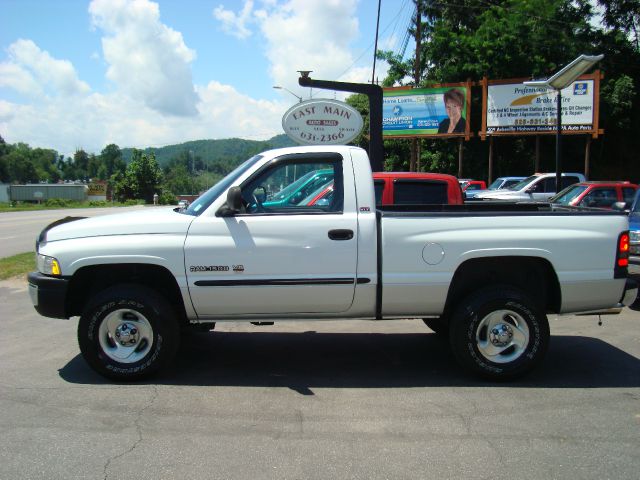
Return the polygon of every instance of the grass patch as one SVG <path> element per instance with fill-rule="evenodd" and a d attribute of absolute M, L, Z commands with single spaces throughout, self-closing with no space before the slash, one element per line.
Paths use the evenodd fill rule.
<path fill-rule="evenodd" d="M 4 280 L 13 277 L 22 275 L 23 276 L 29 272 L 35 270 L 36 268 L 35 254 L 32 252 L 28 252 L 0 259 L 0 280 Z"/>
<path fill-rule="evenodd" d="M 28 202 L 22 202 L 0 203 L 0 212 L 22 211 L 41 210 L 49 210 L 75 208 L 93 208 L 116 207 L 140 205 L 144 205 L 144 201 L 140 200 L 129 200 L 125 202 L 87 201 L 82 202 L 60 199 L 51 199 L 39 204 Z"/>

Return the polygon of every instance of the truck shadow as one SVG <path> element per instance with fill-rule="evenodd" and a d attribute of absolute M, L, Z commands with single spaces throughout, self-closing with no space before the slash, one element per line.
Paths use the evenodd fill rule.
<path fill-rule="evenodd" d="M 476 387 L 623 388 L 640 386 L 640 360 L 598 339 L 578 336 L 552 336 L 550 348 L 542 365 L 529 375 L 515 382 L 499 383 L 484 381 L 462 371 L 458 366 L 446 342 L 433 334 L 309 333 L 261 333 L 215 332 L 189 335 L 183 342 L 181 350 L 173 367 L 143 384 L 216 386 L 286 387 L 305 395 L 313 395 L 313 388 L 395 388 L 447 386 L 458 387 Z M 66 382 L 82 384 L 103 384 L 108 382 L 89 368 L 79 354 L 58 372 Z"/>

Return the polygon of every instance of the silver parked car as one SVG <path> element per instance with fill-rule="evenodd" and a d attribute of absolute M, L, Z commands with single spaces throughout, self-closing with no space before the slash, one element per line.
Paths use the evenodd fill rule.
<path fill-rule="evenodd" d="M 546 201 L 556 193 L 556 172 L 551 173 L 537 173 L 508 188 L 500 190 L 489 191 L 477 194 L 475 198 L 479 199 L 494 200 L 517 201 Z M 584 182 L 585 178 L 583 174 L 577 173 L 562 173 L 562 189 L 575 183 Z"/>

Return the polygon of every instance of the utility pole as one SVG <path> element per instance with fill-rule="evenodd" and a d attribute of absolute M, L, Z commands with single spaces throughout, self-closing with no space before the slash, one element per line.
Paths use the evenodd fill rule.
<path fill-rule="evenodd" d="M 416 0 L 416 23 L 415 40 L 416 44 L 414 66 L 414 88 L 419 88 L 421 70 L 420 72 L 421 40 L 421 11 L 420 6 L 421 0 Z M 411 144 L 410 171 L 413 172 L 417 171 L 418 158 L 419 154 L 419 142 L 417 138 L 413 138 Z"/>

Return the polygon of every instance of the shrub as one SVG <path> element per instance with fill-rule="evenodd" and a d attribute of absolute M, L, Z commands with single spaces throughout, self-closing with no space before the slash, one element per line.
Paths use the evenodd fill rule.
<path fill-rule="evenodd" d="M 60 207 L 62 208 L 66 207 L 70 207 L 74 202 L 70 200 L 66 199 L 57 198 L 53 198 L 51 199 L 47 199 L 44 203 L 45 206 L 50 207 Z"/>

